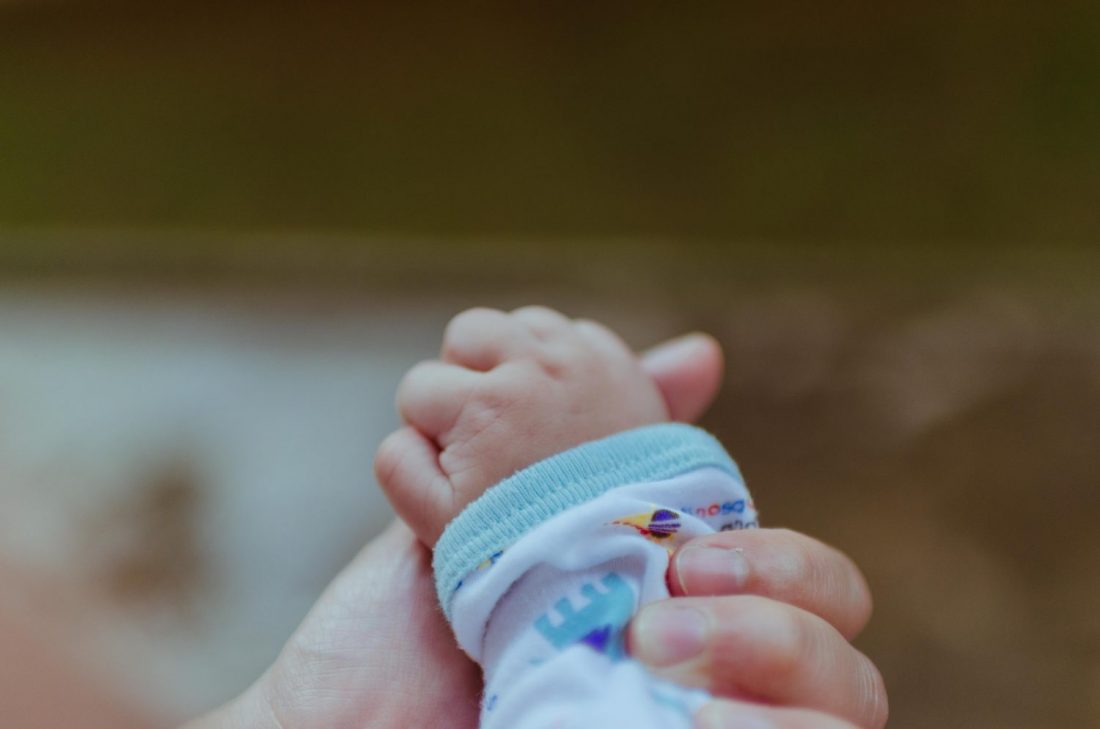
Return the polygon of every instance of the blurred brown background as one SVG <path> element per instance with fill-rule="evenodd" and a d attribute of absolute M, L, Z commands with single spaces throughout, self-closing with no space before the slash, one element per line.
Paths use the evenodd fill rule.
<path fill-rule="evenodd" d="M 147 713 L 168 720 L 199 711 L 237 692 L 262 670 L 324 584 L 389 515 L 370 479 L 370 450 L 393 424 L 392 389 L 404 367 L 431 354 L 446 318 L 465 306 L 543 303 L 610 322 L 640 348 L 686 329 L 709 329 L 726 345 L 731 368 L 723 396 L 706 421 L 741 462 L 769 524 L 795 527 L 842 547 L 866 570 L 878 600 L 875 621 L 858 643 L 882 668 L 892 695 L 892 727 L 1078 727 L 1100 725 L 1100 248 L 1100 7 L 1095 3 L 930 3 L 576 4 L 410 8 L 350 2 L 56 2 L 0 1 L 0 561 L 9 572 L 0 605 L 56 644 L 57 652 Z"/>

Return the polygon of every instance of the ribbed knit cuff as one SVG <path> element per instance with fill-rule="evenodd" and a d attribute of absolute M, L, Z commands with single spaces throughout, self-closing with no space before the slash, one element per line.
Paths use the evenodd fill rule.
<path fill-rule="evenodd" d="M 667 423 L 638 428 L 585 444 L 551 457 L 522 470 L 488 490 L 463 510 L 446 528 L 435 548 L 433 560 L 437 592 L 445 613 L 450 620 L 453 596 L 463 578 L 483 562 L 512 544 L 533 528 L 562 512 L 593 499 L 611 489 L 628 484 L 664 480 L 705 467 L 717 467 L 742 481 L 738 468 L 717 440 L 701 429 L 682 424 Z"/>

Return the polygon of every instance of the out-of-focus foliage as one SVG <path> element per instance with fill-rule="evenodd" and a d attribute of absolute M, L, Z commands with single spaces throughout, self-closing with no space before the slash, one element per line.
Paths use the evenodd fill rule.
<path fill-rule="evenodd" d="M 567 3 L 484 6 L 340 2 L 21 2 L 0 7 L 0 225 L 297 229 L 477 235 L 647 235 L 721 239 L 1081 241 L 1100 236 L 1100 5 L 1094 2 L 722 3 L 705 6 Z"/>

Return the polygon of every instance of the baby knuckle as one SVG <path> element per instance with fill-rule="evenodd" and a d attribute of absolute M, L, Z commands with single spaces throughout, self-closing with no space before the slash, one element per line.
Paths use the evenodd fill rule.
<path fill-rule="evenodd" d="M 581 370 L 579 359 L 573 351 L 550 347 L 543 347 L 535 359 L 537 365 L 542 374 L 556 380 L 560 380 L 574 377 Z"/>
<path fill-rule="evenodd" d="M 397 387 L 396 398 L 399 408 L 413 399 L 422 391 L 430 375 L 431 362 L 425 361 L 416 364 L 403 375 Z"/>
<path fill-rule="evenodd" d="M 619 335 L 609 328 L 601 323 L 590 319 L 579 319 L 576 323 L 577 329 L 582 332 L 592 346 L 596 346 L 607 351 L 613 351 L 620 355 L 630 353 L 629 348 Z"/>
<path fill-rule="evenodd" d="M 483 331 L 497 323 L 504 315 L 500 311 L 485 307 L 475 307 L 463 311 L 453 317 L 448 323 L 444 331 L 444 341 L 461 338 L 469 333 Z"/>
<path fill-rule="evenodd" d="M 492 390 L 492 396 L 510 402 L 537 399 L 549 383 L 543 365 L 543 358 L 539 356 L 531 356 L 505 363 L 487 376 L 488 390 Z"/>
<path fill-rule="evenodd" d="M 528 305 L 515 309 L 512 313 L 517 317 L 545 323 L 564 326 L 569 323 L 569 319 L 561 313 L 549 307 L 541 305 Z"/>
<path fill-rule="evenodd" d="M 435 365 L 431 360 L 425 360 L 415 364 L 407 371 L 402 379 L 401 385 L 411 386 L 423 382 Z"/>
<path fill-rule="evenodd" d="M 611 332 L 606 326 L 592 319 L 581 317 L 576 320 L 575 324 L 577 328 L 593 334 L 599 334 L 601 337 Z"/>
<path fill-rule="evenodd" d="M 499 418 L 501 414 L 509 410 L 513 401 L 510 395 L 495 387 L 487 387 L 482 389 L 468 400 L 462 411 L 462 420 L 469 424 L 475 424 L 493 421 Z"/>
<path fill-rule="evenodd" d="M 498 420 L 505 414 L 514 409 L 518 403 L 530 398 L 531 394 L 504 377 L 500 377 L 493 373 L 486 381 L 484 385 L 476 390 L 466 401 L 461 411 L 460 420 L 467 426 L 479 430 Z"/>

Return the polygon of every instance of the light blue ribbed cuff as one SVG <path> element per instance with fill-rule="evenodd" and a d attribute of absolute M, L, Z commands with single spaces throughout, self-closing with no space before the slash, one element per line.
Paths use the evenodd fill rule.
<path fill-rule="evenodd" d="M 448 525 L 435 548 L 433 560 L 437 592 L 445 613 L 450 620 L 453 597 L 463 578 L 480 564 L 515 542 L 527 532 L 556 515 L 599 496 L 608 490 L 628 484 L 664 480 L 705 467 L 717 467 L 742 481 L 738 468 L 717 440 L 701 429 L 684 424 L 666 423 L 627 431 L 577 447 L 539 462 L 518 472 L 485 492 Z"/>

